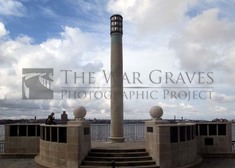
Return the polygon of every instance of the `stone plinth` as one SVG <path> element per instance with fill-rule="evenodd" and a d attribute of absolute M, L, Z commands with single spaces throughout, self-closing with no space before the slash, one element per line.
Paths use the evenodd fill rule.
<path fill-rule="evenodd" d="M 152 157 L 156 162 L 156 164 L 162 168 L 168 168 L 185 166 L 190 165 L 197 163 L 198 159 L 196 142 L 195 129 L 195 124 L 191 123 L 177 124 L 170 124 L 169 122 L 162 120 L 153 120 L 145 122 L 145 141 L 146 149 Z"/>

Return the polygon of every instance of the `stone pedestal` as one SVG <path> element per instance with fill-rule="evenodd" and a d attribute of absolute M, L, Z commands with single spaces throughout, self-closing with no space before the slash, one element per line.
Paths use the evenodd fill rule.
<path fill-rule="evenodd" d="M 80 165 L 83 160 L 87 155 L 91 148 L 91 138 L 90 123 L 84 120 L 75 120 L 77 121 L 72 121 L 68 122 L 67 142 L 68 143 L 67 158 L 67 166 L 68 168 L 72 167 L 76 167 Z"/>

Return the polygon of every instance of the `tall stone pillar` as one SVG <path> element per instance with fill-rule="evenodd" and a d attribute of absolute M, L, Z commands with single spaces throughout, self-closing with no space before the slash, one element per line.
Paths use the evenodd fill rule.
<path fill-rule="evenodd" d="M 122 21 L 123 19 L 121 15 L 115 14 L 110 17 L 110 25 L 111 31 L 110 29 L 111 41 L 111 134 L 109 138 L 110 142 L 116 143 L 119 142 L 124 142 L 123 123 L 123 68 L 122 47 L 122 43 L 123 25 Z"/>

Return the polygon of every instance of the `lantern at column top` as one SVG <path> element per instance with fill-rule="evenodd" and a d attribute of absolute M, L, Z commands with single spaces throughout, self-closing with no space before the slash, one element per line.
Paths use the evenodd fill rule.
<path fill-rule="evenodd" d="M 110 34 L 115 33 L 119 33 L 123 34 L 123 17 L 121 15 L 117 14 L 113 15 L 110 17 Z"/>

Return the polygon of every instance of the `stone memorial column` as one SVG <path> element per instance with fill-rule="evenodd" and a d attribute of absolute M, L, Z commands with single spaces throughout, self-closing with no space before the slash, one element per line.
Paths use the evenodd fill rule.
<path fill-rule="evenodd" d="M 123 125 L 123 69 L 122 48 L 122 36 L 123 32 L 122 25 L 123 19 L 121 15 L 115 14 L 110 17 L 110 25 L 111 31 L 110 29 L 111 41 L 111 134 L 109 138 L 110 142 L 116 143 L 117 142 L 124 142 Z"/>

